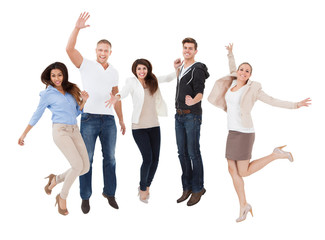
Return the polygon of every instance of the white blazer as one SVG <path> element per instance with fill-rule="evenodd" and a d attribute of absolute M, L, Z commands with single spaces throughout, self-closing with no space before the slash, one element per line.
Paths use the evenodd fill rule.
<path fill-rule="evenodd" d="M 130 93 L 132 97 L 133 104 L 132 123 L 138 124 L 141 112 L 144 100 L 144 89 L 142 85 L 139 80 L 135 77 L 132 77 L 127 79 L 125 84 L 121 91 L 115 95 L 120 95 L 121 99 L 127 97 Z M 156 104 L 156 108 L 158 116 L 167 116 L 167 106 L 165 102 L 162 97 L 160 90 L 158 85 L 158 88 L 154 95 Z M 157 77 L 158 81 L 158 83 L 169 82 L 176 78 L 176 72 L 171 73 L 165 76 Z"/>

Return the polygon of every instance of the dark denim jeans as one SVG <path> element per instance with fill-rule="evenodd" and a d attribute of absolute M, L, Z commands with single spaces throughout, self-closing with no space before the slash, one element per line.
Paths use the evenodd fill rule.
<path fill-rule="evenodd" d="M 160 147 L 161 138 L 160 131 L 160 127 L 152 127 L 154 128 L 140 129 L 132 130 L 133 137 L 142 155 L 143 161 L 140 171 L 140 188 L 142 191 L 146 191 L 146 188 L 150 186 L 153 179 L 158 166 Z"/>
<path fill-rule="evenodd" d="M 178 150 L 178 154 L 182 170 L 182 180 L 183 190 L 191 190 L 195 193 L 201 191 L 203 188 L 204 182 L 203 177 L 203 164 L 200 151 L 200 146 L 199 142 L 200 138 L 200 128 L 202 120 L 202 115 L 196 115 L 191 113 L 187 114 L 180 115 L 176 113 L 175 118 L 175 123 L 176 137 Z"/>
<path fill-rule="evenodd" d="M 83 200 L 88 200 L 92 193 L 92 168 L 93 158 L 97 137 L 99 137 L 101 144 L 102 148 L 103 162 L 103 172 L 104 184 L 103 193 L 108 196 L 115 196 L 116 186 L 116 175 L 115 171 L 116 167 L 115 156 L 115 151 L 117 130 L 115 122 L 114 116 L 110 115 L 103 115 L 95 114 L 83 113 L 81 117 L 81 124 L 80 131 L 86 146 L 89 158 L 90 164 L 90 168 L 89 172 L 79 177 L 80 183 L 80 195 Z"/>

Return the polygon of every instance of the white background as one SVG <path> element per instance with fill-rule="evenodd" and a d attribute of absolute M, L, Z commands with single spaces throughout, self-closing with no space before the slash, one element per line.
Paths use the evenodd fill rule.
<path fill-rule="evenodd" d="M 20 0 L 1 3 L 1 36 L 0 40 L 1 82 L 1 152 L 0 197 L 1 239 L 195 239 L 293 239 L 297 238 L 324 239 L 324 179 L 324 75 L 324 15 L 321 1 L 204 1 L 147 1 L 143 0 L 133 1 L 25 1 Z M 76 47 L 84 57 L 95 59 L 96 42 L 104 37 L 112 42 L 113 52 L 109 60 L 119 71 L 121 89 L 126 78 L 132 76 L 131 65 L 136 58 L 146 58 L 152 61 L 155 75 L 164 75 L 173 71 L 173 60 L 182 56 L 182 39 L 189 36 L 198 40 L 198 52 L 196 60 L 204 62 L 208 66 L 211 77 L 206 81 L 205 95 L 203 101 L 203 121 L 201 131 L 201 150 L 204 163 L 206 192 L 199 204 L 188 208 L 185 202 L 177 205 L 176 200 L 182 194 L 180 165 L 177 155 L 174 127 L 174 98 L 176 81 L 161 86 L 161 91 L 168 105 L 169 117 L 160 119 L 162 136 L 160 163 L 152 185 L 150 202 L 147 206 L 138 200 L 137 194 L 141 156 L 131 134 L 131 123 L 132 103 L 130 98 L 123 101 L 123 109 L 127 132 L 125 136 L 118 134 L 116 152 L 118 185 L 116 195 L 120 210 L 112 209 L 101 195 L 103 185 L 100 143 L 96 147 L 93 169 L 93 195 L 90 200 L 91 210 L 87 216 L 81 212 L 78 180 L 72 187 L 68 200 L 69 216 L 62 217 L 54 207 L 55 197 L 62 186 L 55 187 L 51 196 L 47 196 L 43 189 L 47 181 L 42 178 L 51 173 L 59 174 L 70 166 L 52 140 L 50 111 L 46 110 L 42 118 L 25 139 L 26 144 L 23 148 L 16 144 L 37 106 L 40 92 L 44 87 L 40 80 L 40 74 L 51 62 L 62 61 L 68 66 L 71 81 L 82 87 L 79 72 L 68 59 L 65 49 L 69 36 L 79 15 L 82 11 L 89 11 L 91 16 L 88 22 L 91 26 L 80 32 Z M 259 172 L 245 179 L 247 200 L 253 207 L 254 216 L 239 224 L 235 222 L 239 212 L 238 202 L 227 167 L 224 155 L 227 134 L 225 113 L 208 103 L 206 99 L 215 81 L 228 73 L 225 45 L 234 41 L 234 53 L 237 63 L 248 61 L 254 66 L 252 80 L 261 82 L 264 91 L 274 97 L 290 101 L 299 101 L 309 97 L 314 101 L 312 107 L 295 110 L 278 109 L 257 101 L 252 113 L 256 132 L 253 159 L 267 155 L 277 146 L 288 144 L 287 150 L 292 152 L 295 159 L 294 164 L 286 160 L 275 161 Z"/>

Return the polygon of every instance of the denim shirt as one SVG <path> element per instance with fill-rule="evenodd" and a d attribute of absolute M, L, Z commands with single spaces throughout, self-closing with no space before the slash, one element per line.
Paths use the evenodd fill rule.
<path fill-rule="evenodd" d="M 57 89 L 50 85 L 46 90 L 40 92 L 40 102 L 29 123 L 29 125 L 34 126 L 39 120 L 47 107 L 52 113 L 52 122 L 57 123 L 73 125 L 78 124 L 76 119 L 79 114 L 82 113 L 78 104 L 73 96 L 67 92 L 63 94 L 57 90 Z"/>

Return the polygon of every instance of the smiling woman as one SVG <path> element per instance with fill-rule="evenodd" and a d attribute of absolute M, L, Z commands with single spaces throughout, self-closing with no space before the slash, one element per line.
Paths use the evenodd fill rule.
<path fill-rule="evenodd" d="M 77 177 L 86 173 L 89 171 L 89 159 L 85 145 L 78 128 L 76 118 L 81 112 L 89 96 L 85 91 L 81 92 L 77 85 L 68 81 L 68 72 L 66 67 L 63 63 L 55 62 L 47 67 L 43 72 L 41 76 L 41 81 L 46 85 L 46 89 L 40 93 L 41 98 L 39 104 L 28 125 L 18 141 L 19 145 L 24 146 L 24 140 L 27 134 L 42 116 L 46 108 L 50 109 L 52 113 L 53 129 L 53 139 L 55 143 L 69 161 L 71 168 L 59 175 L 49 174 L 49 180 L 44 189 L 46 194 L 50 195 L 54 187 L 59 183 L 64 182 L 61 192 L 56 198 L 56 204 L 58 204 L 58 212 L 63 215 L 68 215 L 66 201 L 69 191 L 74 181 Z"/>
<path fill-rule="evenodd" d="M 133 102 L 132 133 L 135 141 L 141 153 L 143 160 L 140 171 L 140 185 L 138 189 L 140 201 L 147 203 L 150 195 L 149 190 L 157 169 L 158 165 L 160 150 L 160 128 L 158 118 L 158 116 L 167 116 L 167 107 L 165 102 L 162 97 L 159 89 L 158 82 L 167 82 L 173 80 L 176 76 L 176 72 L 170 74 L 166 76 L 157 78 L 152 72 L 152 65 L 147 59 L 136 59 L 132 65 L 132 71 L 134 77 L 127 79 L 126 84 L 121 91 L 115 95 L 111 94 L 111 98 L 106 102 L 109 107 L 115 104 L 120 100 L 131 94 Z"/>

